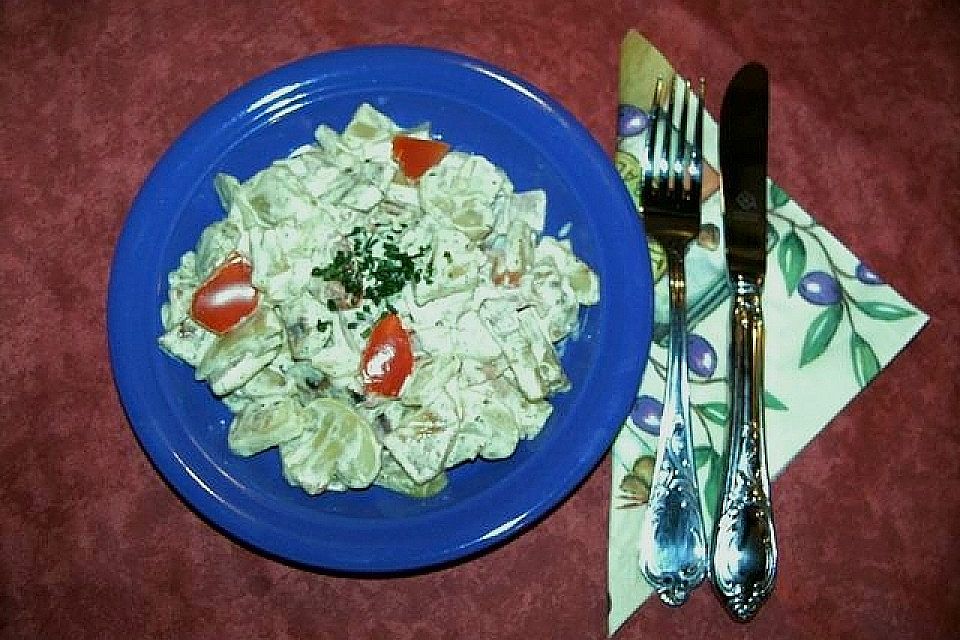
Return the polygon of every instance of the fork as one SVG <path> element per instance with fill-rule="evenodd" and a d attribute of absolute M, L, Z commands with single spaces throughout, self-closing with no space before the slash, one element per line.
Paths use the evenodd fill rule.
<path fill-rule="evenodd" d="M 693 144 L 686 141 L 691 93 L 689 81 L 683 81 L 678 136 L 673 140 L 678 79 L 675 75 L 670 84 L 666 112 L 663 107 L 664 80 L 659 77 L 654 91 L 648 153 L 641 190 L 641 202 L 645 226 L 650 236 L 662 246 L 667 257 L 669 284 L 669 339 L 666 383 L 656 463 L 647 507 L 640 533 L 640 571 L 656 590 L 663 602 L 671 606 L 680 606 L 707 575 L 708 555 L 693 450 L 689 403 L 684 255 L 690 242 L 699 232 L 701 194 L 704 82 L 701 77 L 696 109 Z M 663 128 L 662 141 L 658 146 L 658 130 Z"/>

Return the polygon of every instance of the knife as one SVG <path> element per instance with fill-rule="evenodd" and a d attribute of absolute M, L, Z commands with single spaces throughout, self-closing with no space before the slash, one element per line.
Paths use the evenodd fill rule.
<path fill-rule="evenodd" d="M 761 297 L 766 264 L 767 220 L 767 150 L 769 93 L 767 69 L 756 62 L 741 67 L 728 87 L 723 100 L 719 130 L 719 158 L 724 206 L 724 230 L 728 271 L 733 293 L 731 325 L 729 433 L 727 451 L 728 458 L 723 492 L 714 533 L 710 577 L 733 618 L 745 622 L 751 619 L 772 591 L 778 566 L 765 442 L 763 394 L 764 330 Z"/>

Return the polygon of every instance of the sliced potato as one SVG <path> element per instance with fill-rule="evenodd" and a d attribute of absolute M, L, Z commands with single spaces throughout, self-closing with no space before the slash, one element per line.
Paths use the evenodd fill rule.
<path fill-rule="evenodd" d="M 228 436 L 228 444 L 232 452 L 242 456 L 250 456 L 299 436 L 306 426 L 306 416 L 300 404 L 293 398 L 281 398 L 276 402 L 267 406 L 251 407 L 236 416 L 231 424 Z"/>
<path fill-rule="evenodd" d="M 370 486 L 379 474 L 381 463 L 381 446 L 377 440 L 372 425 L 345 403 L 332 398 L 321 398 L 310 403 L 305 409 L 313 423 L 309 426 L 295 439 L 281 444 L 280 449 L 284 476 L 291 485 L 299 486 L 309 493 L 317 494 L 338 483 L 348 488 L 360 489 Z"/>

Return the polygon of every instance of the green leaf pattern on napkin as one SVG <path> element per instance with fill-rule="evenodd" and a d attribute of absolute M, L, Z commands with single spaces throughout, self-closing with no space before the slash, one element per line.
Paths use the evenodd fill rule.
<path fill-rule="evenodd" d="M 879 360 L 872 345 L 857 328 L 857 323 L 870 321 L 895 322 L 916 316 L 917 311 L 907 306 L 881 299 L 866 299 L 851 290 L 850 284 L 855 283 L 876 288 L 878 297 L 884 295 L 882 280 L 866 265 L 858 263 L 853 271 L 844 270 L 832 256 L 821 236 L 825 231 L 814 221 L 798 222 L 789 215 L 786 206 L 792 202 L 789 195 L 771 180 L 769 191 L 769 204 L 768 219 L 770 226 L 779 237 L 776 250 L 777 262 L 788 296 L 798 295 L 814 308 L 824 307 L 810 322 L 806 330 L 799 362 L 800 368 L 821 357 L 830 348 L 841 348 L 834 340 L 842 323 L 847 322 L 850 331 L 849 352 L 853 374 L 859 386 L 864 387 L 880 370 Z M 816 254 L 813 261 L 821 266 L 818 270 L 808 268 L 811 251 L 808 244 Z"/>

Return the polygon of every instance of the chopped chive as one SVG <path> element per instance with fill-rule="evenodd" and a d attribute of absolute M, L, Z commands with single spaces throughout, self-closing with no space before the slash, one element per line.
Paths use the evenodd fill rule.
<path fill-rule="evenodd" d="M 399 293 L 408 282 L 420 283 L 423 279 L 424 268 L 418 259 L 422 258 L 432 250 L 429 244 L 420 246 L 418 253 L 411 255 L 400 249 L 393 234 L 382 234 L 384 227 L 376 227 L 373 231 L 361 226 L 355 226 L 348 236 L 352 239 L 352 251 L 338 250 L 332 262 L 324 267 L 316 267 L 310 272 L 313 276 L 340 283 L 346 293 L 369 300 L 376 306 L 383 300 Z M 433 264 L 424 260 L 427 277 L 432 276 Z M 371 312 L 370 304 L 362 306 L 367 315 Z M 328 308 L 335 311 L 335 303 L 328 301 Z M 400 223 L 400 232 L 409 226 L 405 223 Z M 376 234 L 377 230 L 381 230 L 381 235 Z"/>

